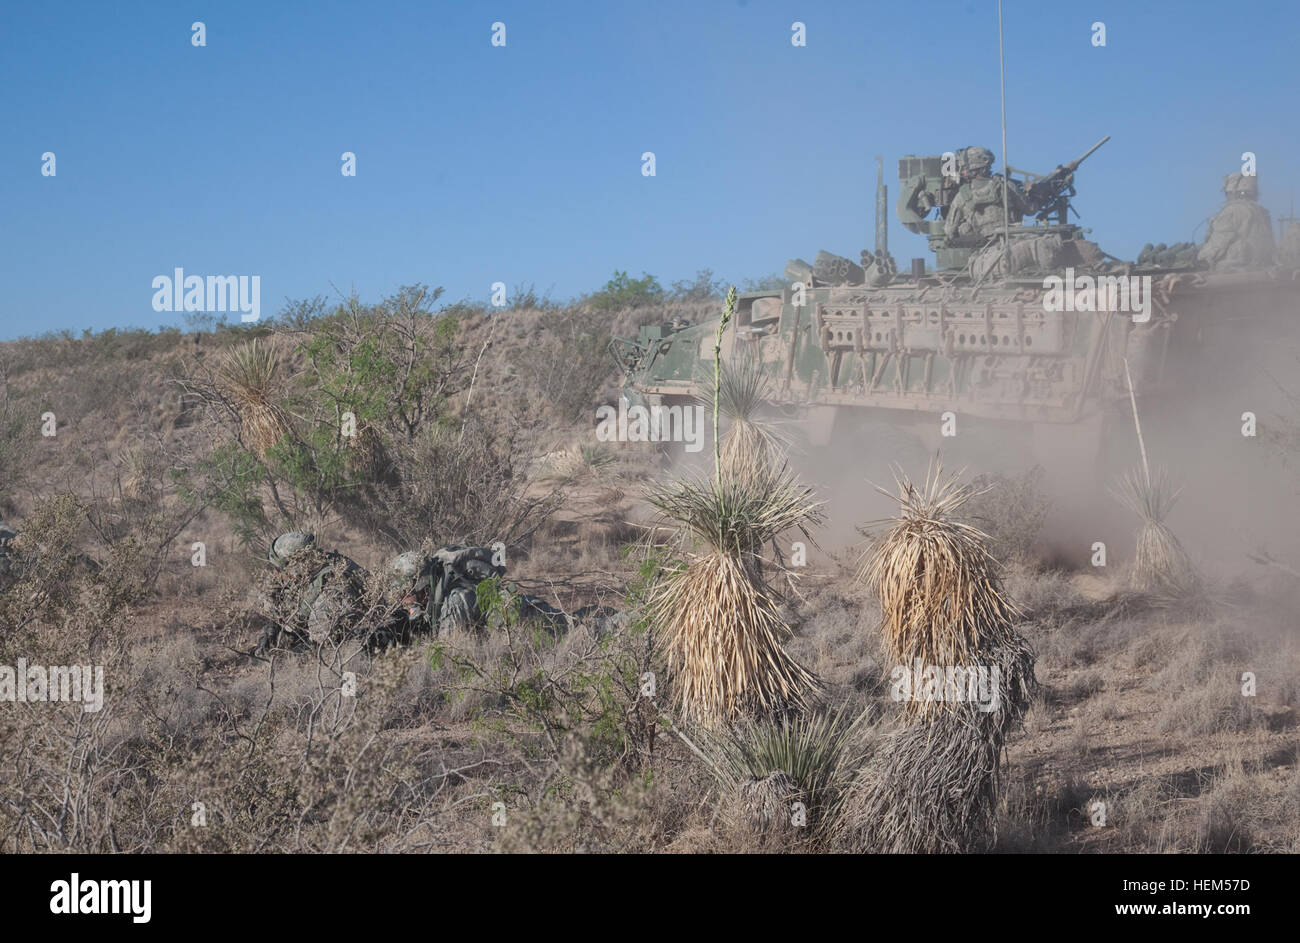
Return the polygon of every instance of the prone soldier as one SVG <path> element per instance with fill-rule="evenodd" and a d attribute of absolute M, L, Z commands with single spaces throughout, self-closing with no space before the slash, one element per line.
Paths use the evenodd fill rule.
<path fill-rule="evenodd" d="M 276 537 L 267 553 L 272 568 L 263 580 L 260 603 L 268 622 L 255 652 L 260 655 L 281 644 L 298 647 L 309 641 L 318 645 L 347 633 L 359 612 L 364 572 L 354 561 L 339 553 L 322 551 L 314 545 L 314 535 L 302 532 L 289 532 Z"/>

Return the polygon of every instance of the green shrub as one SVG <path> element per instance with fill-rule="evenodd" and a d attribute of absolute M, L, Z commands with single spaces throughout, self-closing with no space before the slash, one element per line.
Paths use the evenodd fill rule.
<path fill-rule="evenodd" d="M 665 296 L 665 291 L 655 276 L 643 272 L 643 277 L 639 279 L 630 278 L 626 271 L 616 271 L 603 288 L 590 296 L 588 302 L 595 310 L 608 312 L 662 303 Z"/>
<path fill-rule="evenodd" d="M 722 298 L 728 286 L 728 281 L 713 278 L 713 271 L 707 268 L 698 271 L 694 280 L 690 281 L 683 280 L 674 282 L 670 294 L 673 301 L 678 302 L 703 302 Z"/>

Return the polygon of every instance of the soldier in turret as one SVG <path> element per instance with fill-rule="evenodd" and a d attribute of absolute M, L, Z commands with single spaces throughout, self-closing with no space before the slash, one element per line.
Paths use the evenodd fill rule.
<path fill-rule="evenodd" d="M 1024 194 L 1014 183 L 1009 185 L 1003 175 L 990 173 L 995 155 L 986 148 L 972 145 L 957 152 L 957 166 L 962 183 L 948 210 L 945 223 L 945 231 L 950 240 L 967 240 L 981 243 L 1002 233 L 1007 222 L 1017 226 L 1032 209 Z M 1004 190 L 1006 198 L 1006 207 L 1004 212 Z"/>
<path fill-rule="evenodd" d="M 1041 209 L 1015 182 L 990 171 L 995 156 L 987 148 L 972 146 L 957 152 L 959 174 L 963 182 L 945 217 L 946 236 L 958 245 L 978 246 L 970 262 L 971 274 L 979 280 L 992 275 L 1004 275 L 1009 260 L 1011 273 L 1048 272 L 1070 265 L 1089 268 L 1101 265 L 1104 255 L 1096 244 L 1080 238 L 1066 240 L 1054 232 L 1039 233 L 1021 227 L 1022 218 Z M 1000 238 L 1009 227 L 1012 236 L 1009 252 L 1005 252 Z"/>
<path fill-rule="evenodd" d="M 1198 259 L 1216 270 L 1227 270 L 1265 267 L 1272 263 L 1275 247 L 1271 221 L 1267 210 L 1258 203 L 1258 185 L 1256 176 L 1234 172 L 1225 177 L 1223 189 L 1228 201 L 1210 223 L 1205 240 L 1198 252 Z"/>

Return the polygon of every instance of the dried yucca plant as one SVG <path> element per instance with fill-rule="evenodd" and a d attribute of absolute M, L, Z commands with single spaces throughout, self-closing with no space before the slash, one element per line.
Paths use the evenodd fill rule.
<path fill-rule="evenodd" d="M 1164 522 L 1181 492 L 1165 469 L 1159 467 L 1153 477 L 1147 454 L 1133 382 L 1126 357 L 1125 373 L 1141 460 L 1141 469 L 1128 472 L 1121 478 L 1113 492 L 1117 499 L 1141 518 L 1142 526 L 1139 532 L 1131 579 L 1134 588 L 1175 597 L 1184 593 L 1191 594 L 1199 589 L 1199 581 L 1190 559 L 1176 537 Z"/>
<path fill-rule="evenodd" d="M 988 536 L 954 516 L 976 490 L 958 483 L 958 475 L 945 476 L 936 462 L 920 488 L 896 472 L 900 512 L 865 552 L 858 577 L 876 589 L 882 609 L 883 644 L 890 657 L 909 672 L 918 661 L 926 668 L 977 670 L 990 680 L 988 700 L 971 699 L 969 690 L 945 690 L 942 698 L 913 697 L 904 703 L 908 723 L 885 738 L 860 770 L 846 798 L 836 825 L 836 841 L 848 850 L 899 853 L 963 852 L 986 848 L 991 838 L 1005 738 L 1020 724 L 1036 691 L 1033 652 L 1012 625 L 1019 613 L 1002 588 L 998 564 L 987 550 Z"/>
<path fill-rule="evenodd" d="M 602 444 L 581 444 L 551 456 L 543 465 L 538 478 L 544 481 L 568 484 L 584 479 L 597 479 L 605 477 L 618 464 L 618 455 L 608 447 Z"/>
<path fill-rule="evenodd" d="M 781 643 L 790 632 L 780 613 L 780 600 L 765 581 L 760 548 L 783 533 L 821 520 L 820 506 L 784 467 L 742 477 L 724 471 L 706 479 L 688 479 L 656 488 L 647 496 L 666 524 L 682 538 L 685 562 L 668 572 L 652 591 L 650 602 L 651 617 L 663 628 L 670 669 L 674 672 L 676 694 L 684 717 L 709 725 L 743 717 L 776 717 L 814 704 L 821 682 L 786 653 Z"/>
<path fill-rule="evenodd" d="M 998 562 L 987 552 L 988 537 L 978 529 L 956 519 L 955 513 L 976 491 L 958 483 L 959 473 L 945 478 L 940 464 L 929 469 L 923 486 L 918 487 L 897 471 L 899 514 L 885 521 L 890 527 L 870 544 L 861 561 L 858 579 L 877 590 L 882 610 L 885 649 L 897 664 L 910 669 L 917 659 L 925 666 L 976 666 L 983 652 L 1012 640 L 1012 624 L 1019 613 L 1002 588 Z"/>
<path fill-rule="evenodd" d="M 1197 588 L 1199 580 L 1190 558 L 1165 521 L 1181 491 L 1165 469 L 1158 468 L 1153 476 L 1145 470 L 1132 470 L 1122 476 L 1113 491 L 1115 498 L 1141 518 L 1141 524 L 1130 578 L 1135 589 L 1146 591 L 1173 592 L 1191 592 Z"/>
<path fill-rule="evenodd" d="M 268 450 L 283 438 L 289 429 L 281 407 L 274 401 L 279 389 L 278 376 L 279 361 L 271 348 L 254 339 L 229 350 L 223 358 L 218 371 L 218 378 L 222 389 L 234 403 L 238 413 L 243 435 L 249 446 L 259 457 L 264 458 Z"/>
<path fill-rule="evenodd" d="M 1004 745 L 1021 722 L 1037 691 L 1033 654 L 1024 638 L 1012 632 L 1012 639 L 980 654 L 985 664 L 998 669 L 1000 702 L 996 710 L 982 710 L 978 704 L 962 703 L 889 733 L 879 743 L 848 788 L 833 823 L 833 840 L 841 849 L 859 853 L 960 853 L 987 850 L 994 837 L 995 813 L 999 799 Z"/>
<path fill-rule="evenodd" d="M 143 446 L 129 446 L 123 449 L 117 461 L 120 493 L 125 499 L 143 501 L 156 500 L 158 497 L 156 485 L 159 475 L 160 457 Z"/>

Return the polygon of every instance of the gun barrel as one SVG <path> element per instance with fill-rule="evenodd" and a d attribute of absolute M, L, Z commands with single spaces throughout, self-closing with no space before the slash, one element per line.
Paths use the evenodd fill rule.
<path fill-rule="evenodd" d="M 1106 135 L 1078 158 L 1067 165 L 1069 170 L 1074 170 L 1093 153 L 1110 140 L 1111 135 Z"/>

